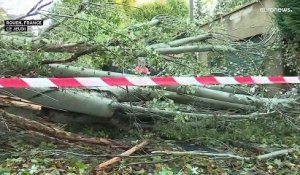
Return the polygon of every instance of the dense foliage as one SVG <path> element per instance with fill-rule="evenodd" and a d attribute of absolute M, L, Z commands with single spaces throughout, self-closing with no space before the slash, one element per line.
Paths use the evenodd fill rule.
<path fill-rule="evenodd" d="M 196 67 L 192 70 L 187 66 L 182 67 L 182 65 L 187 65 L 189 60 L 185 59 L 175 62 L 171 62 L 164 58 L 160 57 L 152 51 L 145 48 L 150 44 L 172 41 L 179 33 L 186 33 L 186 36 L 200 34 L 203 32 L 195 26 L 186 24 L 187 7 L 183 1 L 170 0 L 165 6 L 158 3 L 151 4 L 147 4 L 139 8 L 132 7 L 132 2 L 126 1 L 119 1 L 112 3 L 108 2 L 104 2 L 100 5 L 95 2 L 90 4 L 88 9 L 76 15 L 76 20 L 69 19 L 45 35 L 48 39 L 71 43 L 72 42 L 85 42 L 100 45 L 104 48 L 102 53 L 94 54 L 90 57 L 82 57 L 76 64 L 83 65 L 86 67 L 91 67 L 100 68 L 104 65 L 114 63 L 120 65 L 124 68 L 131 69 L 136 62 L 136 56 L 145 51 L 148 54 L 147 59 L 148 65 L 155 69 L 162 67 L 166 67 L 168 74 L 174 74 L 193 73 L 195 72 L 203 73 L 202 66 Z M 60 21 L 63 15 L 71 16 L 78 8 L 76 3 L 66 3 L 57 6 L 55 12 L 62 15 L 50 15 L 56 21 Z M 142 23 L 149 22 L 153 17 L 164 18 L 162 24 L 155 26 L 142 26 L 135 28 L 130 28 L 137 23 Z M 187 57 L 191 57 L 192 55 L 187 54 Z M 48 58 L 54 58 L 52 56 Z"/>
<path fill-rule="evenodd" d="M 154 17 L 158 15 L 165 15 L 174 16 L 180 18 L 186 18 L 188 14 L 188 10 L 186 2 L 183 0 L 167 0 L 167 3 L 164 5 L 158 2 L 146 4 L 140 7 L 136 8 L 129 8 L 128 10 L 128 6 L 124 6 L 124 8 L 127 8 L 126 12 L 128 12 L 126 14 L 132 18 L 140 22 L 150 20 Z"/>
<path fill-rule="evenodd" d="M 289 71 L 286 73 L 294 75 L 299 74 L 300 74 L 300 25 L 299 21 L 300 13 L 300 1 L 296 0 L 289 0 L 283 1 L 277 0 L 276 2 L 277 8 L 286 9 L 288 9 L 292 11 L 288 12 L 275 13 L 275 18 L 282 35 L 282 52 L 284 53 L 285 61 L 285 65 Z"/>
<path fill-rule="evenodd" d="M 300 1 L 296 0 L 287 0 L 283 1 L 277 0 L 276 2 L 277 8 L 285 9 L 289 9 L 292 11 L 290 12 L 275 13 L 277 23 L 282 33 L 284 38 L 292 40 L 298 41 L 298 45 L 300 42 L 300 25 L 299 21 L 300 13 Z"/>

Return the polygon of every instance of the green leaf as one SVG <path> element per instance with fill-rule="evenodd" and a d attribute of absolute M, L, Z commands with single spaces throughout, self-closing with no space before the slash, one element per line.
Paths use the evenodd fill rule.
<path fill-rule="evenodd" d="M 275 164 L 279 166 L 282 165 L 282 161 L 279 159 L 275 159 L 274 161 L 274 165 Z"/>
<path fill-rule="evenodd" d="M 57 170 L 53 170 L 51 173 L 51 175 L 60 175 L 60 172 Z"/>
<path fill-rule="evenodd" d="M 10 175 L 11 170 L 7 168 L 0 168 L 0 174 L 3 175 Z"/>

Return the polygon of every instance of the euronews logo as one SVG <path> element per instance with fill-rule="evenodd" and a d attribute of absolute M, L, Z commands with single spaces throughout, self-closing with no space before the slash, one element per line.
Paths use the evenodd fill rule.
<path fill-rule="evenodd" d="M 260 11 L 263 12 L 268 12 L 275 13 L 273 12 L 278 13 L 289 13 L 294 11 L 290 8 L 260 8 Z"/>

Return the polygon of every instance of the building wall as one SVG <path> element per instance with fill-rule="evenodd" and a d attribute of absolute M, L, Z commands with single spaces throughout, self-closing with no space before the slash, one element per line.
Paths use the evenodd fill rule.
<path fill-rule="evenodd" d="M 271 29 L 273 25 L 272 18 L 272 14 L 266 12 L 262 12 L 260 8 L 267 8 L 274 7 L 274 0 L 261 0 L 261 1 L 247 5 L 237 10 L 224 15 L 221 17 L 214 20 L 214 22 L 205 24 L 200 27 L 203 29 L 214 31 L 215 24 L 222 24 L 222 27 L 225 28 L 225 32 L 230 35 L 237 38 L 237 40 L 252 37 L 250 36 L 255 36 L 259 34 L 266 33 Z"/>

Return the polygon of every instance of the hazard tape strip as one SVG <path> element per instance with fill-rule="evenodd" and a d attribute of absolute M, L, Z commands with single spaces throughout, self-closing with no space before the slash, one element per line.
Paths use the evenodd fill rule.
<path fill-rule="evenodd" d="M 281 76 L 263 77 L 248 76 L 246 77 L 225 77 L 207 76 L 205 77 L 83 77 L 61 78 L 0 78 L 0 88 L 37 88 L 48 87 L 71 88 L 83 88 L 96 87 L 119 86 L 167 86 L 190 85 L 222 85 L 220 84 L 234 85 L 269 84 L 300 84 L 300 77 L 285 77 Z"/>

